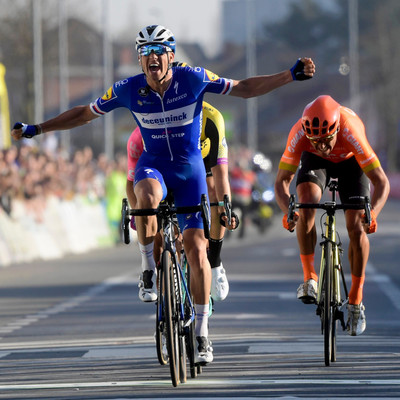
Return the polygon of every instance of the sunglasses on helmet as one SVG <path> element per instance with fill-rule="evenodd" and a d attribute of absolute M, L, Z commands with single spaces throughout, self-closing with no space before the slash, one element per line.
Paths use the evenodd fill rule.
<path fill-rule="evenodd" d="M 148 45 L 144 45 L 139 48 L 138 51 L 141 56 L 148 56 L 153 52 L 157 55 L 162 55 L 170 51 L 171 51 L 170 48 L 161 44 L 150 44 Z"/>

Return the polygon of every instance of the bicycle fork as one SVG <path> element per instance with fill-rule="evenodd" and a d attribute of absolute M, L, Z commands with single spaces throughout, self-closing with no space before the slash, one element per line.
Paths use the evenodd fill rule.
<path fill-rule="evenodd" d="M 344 331 L 345 329 L 344 314 L 342 310 L 347 303 L 347 289 L 341 264 L 340 255 L 341 250 L 340 245 L 337 241 L 336 228 L 336 222 L 335 217 L 331 215 L 327 215 L 327 219 L 325 224 L 326 228 L 325 235 L 323 235 L 323 240 L 320 244 L 322 248 L 320 271 L 320 278 L 318 283 L 317 306 L 316 314 L 322 317 L 322 310 L 325 274 L 332 273 L 331 278 L 331 284 L 332 292 L 330 297 L 333 314 L 333 321 L 339 320 Z M 327 271 L 325 263 L 325 248 L 324 244 L 329 241 L 332 245 L 332 259 L 333 271 Z M 345 293 L 345 299 L 343 302 L 340 286 L 340 280 L 342 280 Z"/>

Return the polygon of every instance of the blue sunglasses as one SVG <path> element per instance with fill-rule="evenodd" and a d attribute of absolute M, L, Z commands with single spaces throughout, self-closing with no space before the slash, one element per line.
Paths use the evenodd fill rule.
<path fill-rule="evenodd" d="M 141 56 L 148 56 L 153 52 L 157 55 L 162 55 L 170 51 L 169 47 L 159 44 L 151 44 L 147 45 L 144 45 L 140 47 L 138 51 Z"/>

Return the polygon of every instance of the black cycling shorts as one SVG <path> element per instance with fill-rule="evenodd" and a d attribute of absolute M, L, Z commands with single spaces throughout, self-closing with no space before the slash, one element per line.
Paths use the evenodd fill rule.
<path fill-rule="evenodd" d="M 338 187 L 341 203 L 357 203 L 366 196 L 370 196 L 370 189 L 369 180 L 358 164 L 354 156 L 348 159 L 338 163 L 333 162 L 308 152 L 303 152 L 298 170 L 296 185 L 306 182 L 312 182 L 318 185 L 323 193 L 331 178 L 337 178 L 338 182 Z"/>

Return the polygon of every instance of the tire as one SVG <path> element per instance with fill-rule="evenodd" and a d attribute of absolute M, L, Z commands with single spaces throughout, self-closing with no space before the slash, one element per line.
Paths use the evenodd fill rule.
<path fill-rule="evenodd" d="M 168 357 L 164 354 L 163 349 L 163 336 L 165 324 L 165 306 L 164 304 L 165 300 L 164 296 L 165 292 L 164 287 L 163 273 L 163 269 L 160 267 L 158 278 L 158 295 L 156 305 L 156 343 L 157 357 L 160 365 L 166 365 L 168 361 Z M 164 346 L 166 346 L 165 342 L 166 338 L 164 336 Z"/>
<path fill-rule="evenodd" d="M 179 363 L 180 383 L 186 383 L 187 379 L 187 356 L 186 335 L 184 325 L 184 317 L 182 320 L 180 313 L 182 309 L 185 315 L 186 309 L 187 297 L 181 275 L 179 270 L 175 270 L 178 275 L 176 281 L 177 305 L 177 312 L 179 332 Z M 183 257 L 181 260 L 183 265 Z"/>
<path fill-rule="evenodd" d="M 334 317 L 332 322 L 331 339 L 331 357 L 330 361 L 333 362 L 337 361 L 336 360 L 336 353 L 337 355 L 336 349 L 337 347 L 336 346 L 337 340 L 336 342 L 337 326 L 337 321 Z"/>
<path fill-rule="evenodd" d="M 330 365 L 332 353 L 332 338 L 336 333 L 335 331 L 333 334 L 333 316 L 331 300 L 332 300 L 332 280 L 333 262 L 332 243 L 328 242 L 324 244 L 324 262 L 325 266 L 324 271 L 324 281 L 323 286 L 324 292 L 323 303 L 323 321 L 324 343 L 324 351 L 325 365 L 328 366 Z"/>
<path fill-rule="evenodd" d="M 186 350 L 186 339 L 184 333 L 182 332 L 179 337 L 179 370 L 180 382 L 182 383 L 186 383 L 187 379 L 187 366 L 186 359 L 187 355 Z"/>
<path fill-rule="evenodd" d="M 169 361 L 171 380 L 174 387 L 178 386 L 180 381 L 179 376 L 179 331 L 177 315 L 177 306 L 175 294 L 175 270 L 174 265 L 175 259 L 169 250 L 164 250 L 162 257 L 162 264 L 165 293 L 164 299 L 165 309 L 165 318 L 166 338 Z"/>
<path fill-rule="evenodd" d="M 342 273 L 340 257 L 338 248 L 335 244 L 335 247 L 332 246 L 333 250 L 333 260 L 335 260 L 335 264 L 332 275 L 332 296 L 331 300 L 333 305 L 332 308 L 333 317 L 332 324 L 331 354 L 331 362 L 335 362 L 337 353 L 337 342 L 336 338 L 337 332 L 338 321 L 341 317 L 340 314 L 339 305 L 340 299 L 337 298 L 336 292 L 340 292 L 340 280 L 341 278 L 339 270 Z M 336 265 L 337 261 L 339 265 Z"/>
<path fill-rule="evenodd" d="M 130 242 L 130 237 L 129 226 L 130 222 L 128 214 L 129 210 L 128 200 L 125 197 L 122 201 L 121 222 L 122 234 L 124 243 L 127 244 L 131 243 Z"/>
<path fill-rule="evenodd" d="M 189 326 L 185 328 L 186 344 L 187 357 L 189 362 L 190 376 L 192 378 L 197 378 L 197 369 L 195 363 L 195 323 L 194 319 Z M 190 268 L 188 264 L 187 265 L 187 260 L 185 260 L 186 264 L 186 283 L 190 294 L 190 280 L 191 282 L 190 273 Z M 191 309 L 189 298 L 185 298 L 185 311 L 189 316 Z M 193 299 L 191 298 L 191 299 L 193 303 Z"/>

